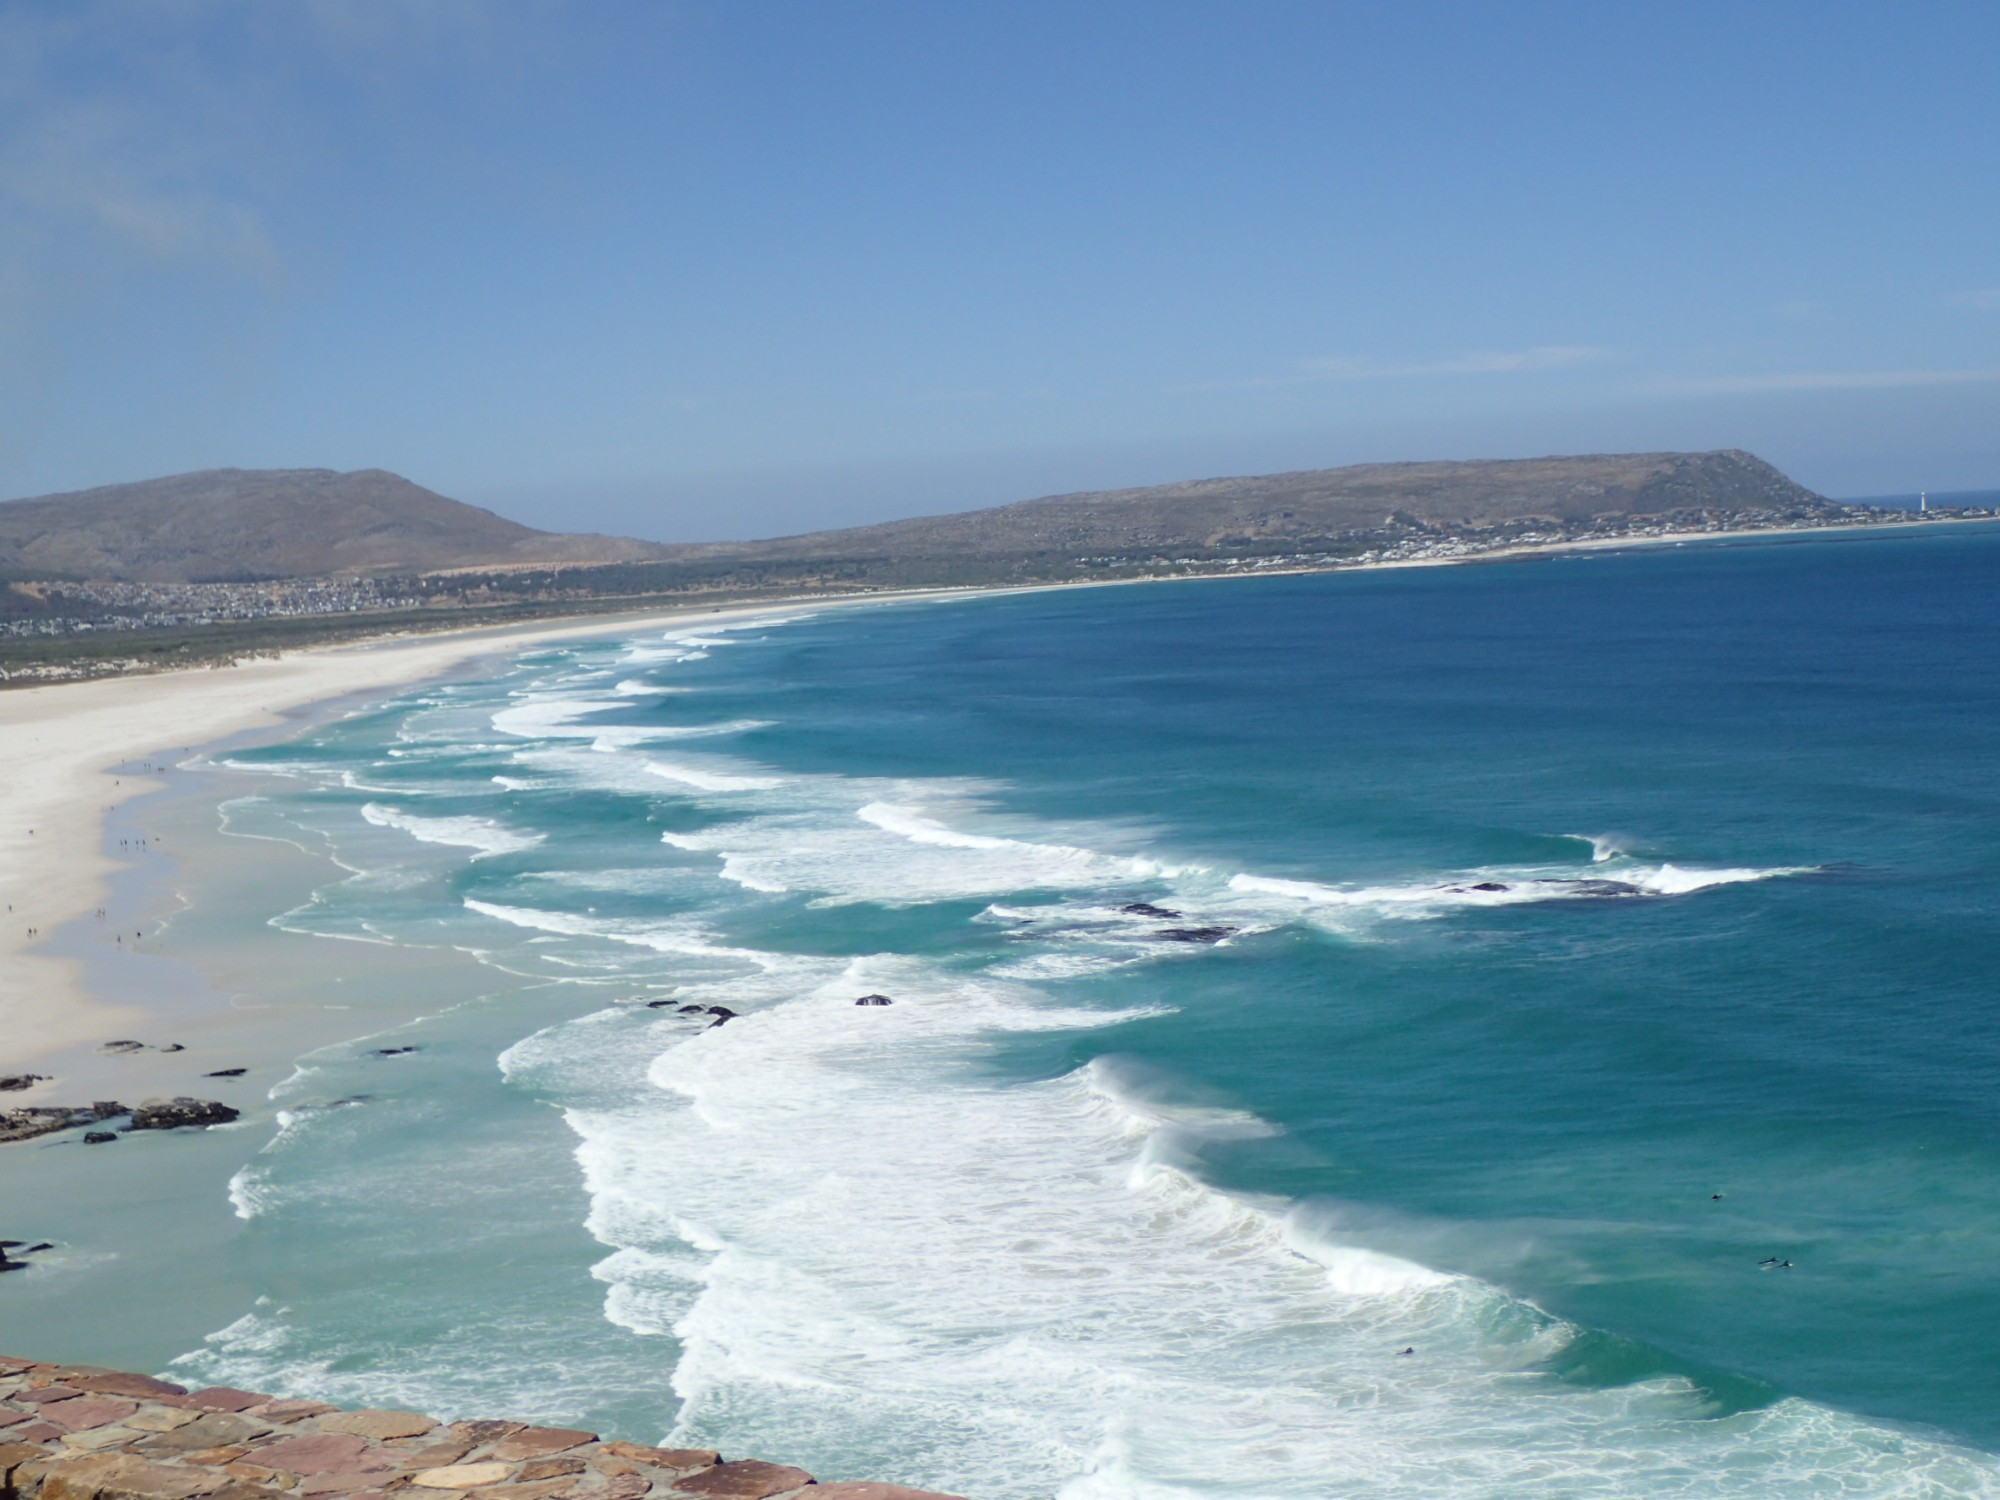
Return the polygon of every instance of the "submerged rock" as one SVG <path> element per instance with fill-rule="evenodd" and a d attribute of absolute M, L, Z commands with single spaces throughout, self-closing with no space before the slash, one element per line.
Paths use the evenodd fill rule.
<path fill-rule="evenodd" d="M 1174 942 L 1208 944 L 1216 943 L 1233 934 L 1237 929 L 1227 926 L 1212 926 L 1208 927 L 1163 929 L 1152 934 L 1156 940 Z"/>
<path fill-rule="evenodd" d="M 1181 912 L 1163 908 L 1143 902 L 1126 904 L 1118 909 L 1123 914 L 1154 919 L 1177 920 L 1183 916 Z"/>
<path fill-rule="evenodd" d="M 856 999 L 854 1004 L 858 1006 L 888 1006 L 894 1003 L 890 997 L 879 994 L 871 994 Z"/>
<path fill-rule="evenodd" d="M 118 1139 L 118 1135 L 114 1132 L 92 1130 L 85 1133 L 82 1139 L 85 1144 L 98 1144 L 114 1142 Z"/>
<path fill-rule="evenodd" d="M 713 1029 L 724 1024 L 729 1020 L 734 1018 L 738 1014 L 727 1007 L 721 1006 L 709 1006 L 706 1012 L 714 1018 L 709 1029 Z"/>
<path fill-rule="evenodd" d="M 0 1076 L 0 1092 L 17 1091 L 25 1090 L 40 1081 L 47 1081 L 48 1075 L 27 1074 Z"/>
<path fill-rule="evenodd" d="M 1510 889 L 1506 885 L 1498 882 L 1487 881 L 1474 884 L 1467 888 L 1471 891 L 1493 893 L 1504 892 Z"/>
<path fill-rule="evenodd" d="M 403 1046 L 373 1049 L 370 1055 L 381 1057 L 392 1057 L 405 1055 L 417 1052 L 421 1049 L 415 1045 L 405 1045 Z"/>
<path fill-rule="evenodd" d="M 129 1054 L 145 1050 L 145 1043 L 132 1039 L 119 1039 L 104 1042 L 99 1049 L 102 1053 L 118 1055 Z"/>
<path fill-rule="evenodd" d="M 241 1077 L 248 1071 L 244 1067 L 235 1067 L 215 1071 L 204 1074 L 203 1077 L 218 1078 L 230 1078 Z"/>
<path fill-rule="evenodd" d="M 706 1013 L 706 1008 L 698 1004 L 684 1004 L 679 1007 L 679 1014 L 695 1014 Z"/>
<path fill-rule="evenodd" d="M 216 1101 L 204 1101 L 182 1096 L 166 1102 L 151 1102 L 143 1104 L 132 1112 L 130 1130 L 160 1130 L 228 1123 L 239 1118 L 240 1111 Z"/>

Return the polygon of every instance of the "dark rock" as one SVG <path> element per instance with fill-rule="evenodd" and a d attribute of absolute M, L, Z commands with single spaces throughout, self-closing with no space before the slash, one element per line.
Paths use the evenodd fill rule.
<path fill-rule="evenodd" d="M 94 1119 L 101 1120 L 115 1117 L 129 1113 L 129 1109 L 117 1101 L 94 1101 L 91 1107 L 90 1113 Z"/>
<path fill-rule="evenodd" d="M 85 1133 L 82 1139 L 85 1144 L 97 1144 L 115 1142 L 119 1136 L 114 1132 L 93 1130 Z"/>
<path fill-rule="evenodd" d="M 1586 879 L 1565 883 L 1574 894 L 1591 897 L 1606 898 L 1621 898 L 1642 894 L 1638 887 L 1625 882 L 1601 879 Z"/>
<path fill-rule="evenodd" d="M 420 1048 L 415 1045 L 405 1045 L 403 1046 L 373 1049 L 371 1055 L 379 1057 L 391 1057 L 405 1055 L 417 1052 Z"/>
<path fill-rule="evenodd" d="M 1494 893 L 1508 891 L 1508 887 L 1501 883 L 1488 881 L 1474 884 L 1467 888 L 1471 891 Z"/>
<path fill-rule="evenodd" d="M 26 1262 L 9 1258 L 4 1252 L 0 1252 L 0 1273 L 28 1268 Z"/>
<path fill-rule="evenodd" d="M 133 1111 L 129 1129 L 134 1130 L 159 1130 L 226 1123 L 238 1119 L 240 1111 L 216 1101 L 203 1101 L 182 1096 L 169 1102 L 144 1104 Z"/>
<path fill-rule="evenodd" d="M 39 1081 L 46 1081 L 48 1075 L 27 1074 L 0 1076 L 0 1092 L 18 1091 L 27 1089 Z"/>
<path fill-rule="evenodd" d="M 53 1242 L 42 1241 L 29 1246 L 22 1252 L 26 1254 L 38 1253 L 55 1249 Z"/>
<path fill-rule="evenodd" d="M 1208 944 L 1216 943 L 1233 934 L 1237 929 L 1227 926 L 1164 929 L 1152 934 L 1155 939 L 1161 941 Z"/>
<path fill-rule="evenodd" d="M 854 1004 L 858 1006 L 888 1006 L 894 1003 L 891 998 L 880 994 L 870 994 L 857 999 Z"/>
<path fill-rule="evenodd" d="M 738 1014 L 726 1006 L 711 1006 L 707 1008 L 709 1014 L 722 1017 L 726 1019 Z"/>
<path fill-rule="evenodd" d="M 117 1039 L 102 1044 L 99 1051 L 109 1054 L 129 1054 L 145 1050 L 144 1043 L 129 1039 Z"/>
<path fill-rule="evenodd" d="M 248 1069 L 241 1067 L 235 1067 L 215 1071 L 204 1074 L 203 1077 L 218 1078 L 232 1078 L 244 1076 Z"/>
<path fill-rule="evenodd" d="M 1180 912 L 1141 902 L 1128 904 L 1119 909 L 1123 914 L 1155 919 L 1177 920 L 1182 916 Z"/>
<path fill-rule="evenodd" d="M 684 1004 L 679 1007 L 679 1013 L 686 1014 L 705 1013 L 706 1008 L 698 1004 Z"/>
<path fill-rule="evenodd" d="M 653 1009 L 657 1009 L 668 1008 L 674 1006 L 675 1002 L 668 1000 L 654 1000 L 645 1002 L 646 1008 Z"/>
<path fill-rule="evenodd" d="M 167 1053 L 177 1053 L 186 1050 L 182 1044 L 175 1043 L 171 1044 L 165 1044 L 157 1049 Z"/>

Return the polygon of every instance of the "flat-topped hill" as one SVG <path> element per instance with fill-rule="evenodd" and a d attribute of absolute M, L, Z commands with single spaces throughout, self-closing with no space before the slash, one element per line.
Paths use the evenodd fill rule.
<path fill-rule="evenodd" d="M 764 540 L 686 545 L 540 531 L 443 496 L 384 470 L 217 470 L 0 504 L 0 578 L 94 580 L 149 586 L 366 576 L 535 573 L 544 595 L 558 585 L 546 571 L 560 566 L 568 590 L 628 594 L 727 578 L 801 587 L 1026 581 L 1057 565 L 1067 570 L 1164 556 L 1352 556 L 1382 540 L 1446 534 L 1475 541 L 1529 528 L 1593 531 L 1659 516 L 1699 527 L 1808 523 L 1842 510 L 1748 453 L 1731 451 L 1380 464 L 1061 495 L 984 509 Z"/>
<path fill-rule="evenodd" d="M 0 504 L 0 571 L 18 577 L 67 577 L 167 583 L 421 572 L 473 565 L 626 562 L 657 556 L 661 549 L 630 539 L 542 532 L 436 493 L 379 468 L 346 473 L 323 469 L 271 470 L 218 469 Z"/>
<path fill-rule="evenodd" d="M 1549 457 L 1532 459 L 1374 464 L 1250 477 L 1216 478 L 1151 487 L 1060 495 L 955 515 L 942 515 L 752 543 L 724 543 L 685 551 L 705 556 L 796 557 L 853 555 L 928 556 L 1229 547 L 1252 543 L 1311 542 L 1410 521 L 1472 528 L 1540 517 L 1556 522 L 1701 511 L 1780 511 L 1831 504 L 1749 453 L 1726 451 Z"/>

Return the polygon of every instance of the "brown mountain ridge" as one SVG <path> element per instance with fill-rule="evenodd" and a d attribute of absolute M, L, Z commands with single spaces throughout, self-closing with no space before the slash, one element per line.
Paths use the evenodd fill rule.
<path fill-rule="evenodd" d="M 542 532 L 441 495 L 387 471 L 223 469 L 0 503 L 0 570 L 17 577 L 68 577 L 154 583 L 178 583 L 429 572 L 471 565 L 587 564 L 637 561 L 660 556 L 664 549 L 632 539 Z"/>
<path fill-rule="evenodd" d="M 457 569 L 635 564 L 808 564 L 835 559 L 1007 559 L 1182 551 L 1266 553 L 1319 546 L 1400 526 L 1477 531 L 1536 519 L 1559 523 L 1700 513 L 1811 514 L 1836 507 L 1749 453 L 1726 451 L 1377 464 L 1054 496 L 986 509 L 757 541 L 681 544 L 539 531 L 431 491 L 385 470 L 215 470 L 0 504 L 0 576 L 88 578 L 153 583 L 437 573 Z"/>

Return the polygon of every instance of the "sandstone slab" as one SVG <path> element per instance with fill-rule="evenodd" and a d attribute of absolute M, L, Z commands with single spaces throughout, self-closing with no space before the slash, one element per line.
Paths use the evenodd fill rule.
<path fill-rule="evenodd" d="M 184 1398 L 189 1405 L 220 1412 L 240 1412 L 272 1400 L 269 1395 L 227 1387 L 211 1387 L 186 1393 Z"/>
<path fill-rule="evenodd" d="M 635 1462 L 662 1468 L 678 1470 L 692 1470 L 713 1467 L 721 1462 L 721 1455 L 715 1450 L 669 1449 L 636 1444 L 622 1441 L 611 1441 L 602 1445 L 602 1451 Z"/>
<path fill-rule="evenodd" d="M 181 1408 L 158 1406 L 148 1406 L 126 1420 L 125 1425 L 146 1433 L 162 1433 L 169 1432 L 200 1419 L 200 1412 Z"/>
<path fill-rule="evenodd" d="M 179 1397 L 188 1394 L 184 1386 L 143 1375 L 118 1372 L 73 1377 L 69 1383 L 94 1394 L 156 1400 L 165 1397 Z"/>
<path fill-rule="evenodd" d="M 583 1459 L 575 1457 L 557 1457 L 524 1463 L 515 1478 L 523 1484 L 582 1474 L 587 1466 Z"/>
<path fill-rule="evenodd" d="M 381 1440 L 420 1436 L 430 1432 L 438 1425 L 433 1419 L 415 1413 L 375 1409 L 363 1409 L 324 1416 L 317 1424 L 321 1431 L 352 1434 L 366 1438 Z"/>
<path fill-rule="evenodd" d="M 496 1484 L 509 1478 L 514 1472 L 513 1464 L 504 1462 L 481 1462 L 440 1467 L 421 1471 L 412 1476 L 412 1483 L 423 1487 L 444 1490 L 467 1490 Z"/>
<path fill-rule="evenodd" d="M 753 1460 L 741 1460 L 716 1466 L 677 1480 L 672 1487 L 677 1491 L 715 1497 L 719 1500 L 760 1500 L 813 1484 L 813 1476 L 801 1469 Z"/>
<path fill-rule="evenodd" d="M 306 1475 L 354 1470 L 364 1467 L 363 1461 L 369 1450 L 366 1440 L 356 1435 L 343 1433 L 321 1433 L 283 1438 L 256 1450 L 256 1460 L 267 1466 Z M 394 1461 L 385 1457 L 375 1468 L 394 1467 Z"/>
<path fill-rule="evenodd" d="M 271 1430 L 265 1423 L 230 1413 L 209 1412 L 197 1414 L 194 1420 L 146 1440 L 142 1451 L 149 1455 L 173 1455 L 250 1442 Z"/>
<path fill-rule="evenodd" d="M 841 1481 L 815 1486 L 813 1493 L 816 1500 L 964 1500 L 960 1497 L 889 1484 L 867 1481 Z"/>
<path fill-rule="evenodd" d="M 553 1500 L 574 1490 L 578 1482 L 574 1477 L 534 1483 L 505 1484 L 479 1490 L 480 1500 Z M 602 1500 L 602 1492 L 593 1495 L 593 1500 Z"/>
<path fill-rule="evenodd" d="M 122 1446 L 142 1436 L 136 1430 L 116 1425 L 111 1425 L 64 1433 L 60 1441 L 67 1450 L 87 1452 Z"/>
<path fill-rule="evenodd" d="M 38 1444 L 7 1442 L 0 1444 L 0 1489 L 11 1488 L 15 1471 L 20 1465 L 44 1459 L 48 1456 L 45 1448 Z"/>
<path fill-rule="evenodd" d="M 449 1431 L 475 1444 L 492 1442 L 522 1430 L 526 1424 L 501 1420 L 474 1420 L 451 1423 Z"/>
<path fill-rule="evenodd" d="M 280 1424 L 289 1424 L 307 1417 L 336 1412 L 340 1409 L 330 1403 L 307 1401 L 272 1400 L 245 1409 L 245 1414 L 267 1421 Z"/>
<path fill-rule="evenodd" d="M 100 1454 L 78 1459 L 58 1461 L 47 1470 L 41 1482 L 40 1500 L 193 1500 L 224 1488 L 226 1477 L 212 1472 L 153 1463 L 125 1454 Z"/>
<path fill-rule="evenodd" d="M 395 1453 L 399 1461 L 411 1468 L 428 1468 L 449 1466 L 462 1460 L 477 1445 L 464 1438 L 451 1437 L 440 1440 L 408 1445 L 395 1445 L 386 1450 Z"/>
<path fill-rule="evenodd" d="M 539 1427 L 525 1427 L 494 1443 L 490 1451 L 492 1459 L 512 1462 L 538 1458 L 562 1452 L 597 1440 L 597 1434 L 580 1430 Z"/>
<path fill-rule="evenodd" d="M 70 1432 L 105 1426 L 136 1413 L 138 1407 L 134 1402 L 104 1397 L 81 1396 L 45 1405 L 41 1409 L 42 1417 Z"/>

